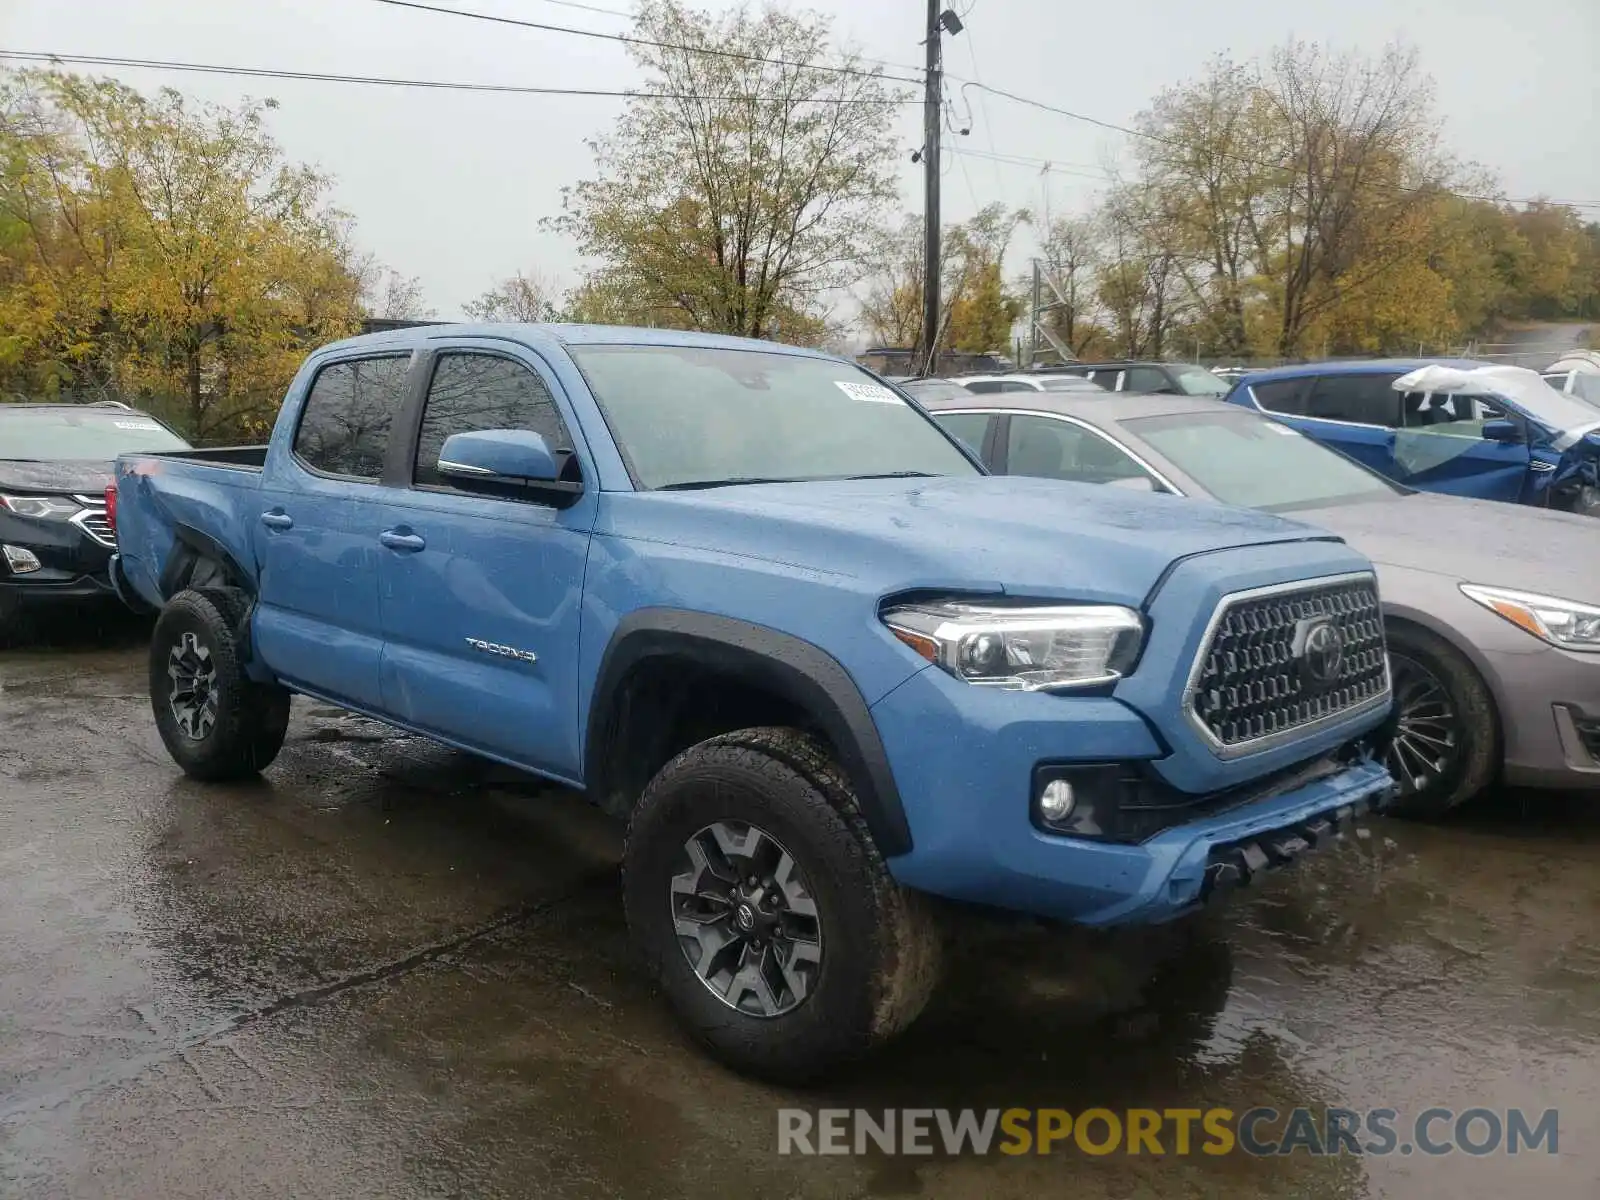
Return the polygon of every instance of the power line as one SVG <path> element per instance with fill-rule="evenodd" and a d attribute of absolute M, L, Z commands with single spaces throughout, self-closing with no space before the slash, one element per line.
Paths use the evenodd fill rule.
<path fill-rule="evenodd" d="M 662 99 L 685 99 L 732 102 L 769 100 L 776 103 L 806 103 L 840 105 L 863 104 L 919 104 L 919 100 L 901 99 L 881 100 L 857 97 L 784 98 L 734 94 L 720 95 L 677 92 L 549 87 L 372 76 L 231 66 L 217 64 L 41 52 L 0 50 L 0 60 L 10 60 L 158 70 L 231 76 L 484 93 Z"/>
<path fill-rule="evenodd" d="M 1181 149 L 1190 149 L 1188 145 L 1177 139 L 1107 121 L 1030 98 L 974 80 L 963 84 L 1008 100 L 1115 132 Z M 1406 187 L 1402 185 L 1376 185 L 1397 193 L 1417 193 L 1436 191 L 1465 200 L 1494 204 L 1521 204 L 1546 203 L 1563 207 L 1600 209 L 1600 201 L 1565 201 L 1552 199 L 1499 197 L 1458 192 L 1444 187 Z M 1217 156 L 1259 168 L 1273 170 L 1293 170 L 1297 167 L 1293 163 L 1263 161 L 1224 151 L 1218 151 Z"/>
<path fill-rule="evenodd" d="M 649 47 L 759 63 L 766 65 L 797 68 L 829 73 L 919 85 L 924 81 L 913 77 L 888 75 L 880 71 L 771 58 L 742 52 L 667 42 L 625 34 L 611 33 L 462 10 L 422 3 L 418 0 L 375 0 L 375 2 L 395 7 L 519 27 Z"/>
<path fill-rule="evenodd" d="M 996 151 L 994 140 L 994 127 L 984 100 L 984 96 L 980 92 L 979 105 L 983 118 L 986 142 L 991 153 Z M 969 57 L 972 67 L 974 80 L 980 79 L 981 75 L 976 58 L 975 44 L 970 26 L 966 31 L 967 35 L 965 39 Z M 998 165 L 994 167 L 997 186 L 999 185 L 999 176 Z M 969 14 L 978 0 L 971 0 L 968 9 Z M 964 102 L 966 99 L 963 83 L 962 93 Z M 971 107 L 969 102 L 968 107 L 970 113 Z"/>
<path fill-rule="evenodd" d="M 1001 164 L 1025 167 L 1035 171 L 1043 170 L 1051 173 L 1115 183 L 1116 177 L 1100 169 L 1091 167 L 1087 164 L 1059 163 L 1054 160 L 990 152 L 960 147 L 951 147 L 949 153 L 991 161 Z"/>
<path fill-rule="evenodd" d="M 541 2 L 559 6 L 632 20 L 635 14 L 626 10 L 608 8 L 577 2 L 577 0 L 541 0 Z"/>

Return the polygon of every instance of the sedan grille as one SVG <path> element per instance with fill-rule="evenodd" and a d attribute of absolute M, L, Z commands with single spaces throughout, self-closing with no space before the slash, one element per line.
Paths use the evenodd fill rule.
<path fill-rule="evenodd" d="M 1377 706 L 1389 693 L 1389 680 L 1381 611 L 1374 577 L 1365 574 L 1236 594 L 1223 600 L 1192 672 L 1187 702 L 1191 719 L 1223 756 L 1267 748 L 1359 710 Z"/>

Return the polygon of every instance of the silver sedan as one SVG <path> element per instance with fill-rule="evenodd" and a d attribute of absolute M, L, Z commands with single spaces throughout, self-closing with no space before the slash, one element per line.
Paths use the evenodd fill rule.
<path fill-rule="evenodd" d="M 1378 564 L 1399 720 L 1389 766 L 1402 785 L 1402 809 L 1419 815 L 1442 814 L 1501 776 L 1509 783 L 1533 787 L 1600 788 L 1600 544 L 1593 518 L 1407 490 L 1287 427 L 1238 407 L 1190 397 L 1022 394 L 926 400 L 929 411 L 997 471 L 1156 491 L 1285 514 L 1334 532 Z"/>

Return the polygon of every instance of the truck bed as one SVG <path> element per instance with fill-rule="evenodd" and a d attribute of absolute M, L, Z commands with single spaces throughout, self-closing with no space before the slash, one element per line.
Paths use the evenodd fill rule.
<path fill-rule="evenodd" d="M 141 453 L 139 457 L 196 462 L 214 466 L 260 473 L 263 469 L 268 448 L 267 444 L 228 446 L 165 452 Z"/>
<path fill-rule="evenodd" d="M 260 517 L 259 493 L 263 483 L 266 446 L 234 446 L 176 452 L 126 454 L 117 460 L 117 547 L 123 579 L 147 602 L 158 606 L 163 598 L 158 582 L 167 561 L 182 543 L 208 545 L 230 560 L 239 573 L 250 578 L 256 567 L 252 539 Z"/>

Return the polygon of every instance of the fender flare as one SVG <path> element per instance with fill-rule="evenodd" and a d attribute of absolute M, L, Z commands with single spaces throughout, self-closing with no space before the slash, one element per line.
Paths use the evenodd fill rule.
<path fill-rule="evenodd" d="M 726 617 L 668 608 L 646 608 L 630 613 L 617 626 L 603 655 L 590 704 L 584 747 L 584 780 L 591 795 L 606 796 L 612 772 L 609 749 L 620 718 L 619 694 L 624 681 L 637 665 L 655 658 L 684 658 L 734 675 L 779 696 L 810 713 L 838 753 L 841 766 L 854 787 L 862 814 L 880 852 L 887 858 L 909 852 L 913 842 L 892 770 L 867 704 L 850 675 L 838 661 L 816 645 L 767 627 Z"/>

